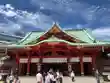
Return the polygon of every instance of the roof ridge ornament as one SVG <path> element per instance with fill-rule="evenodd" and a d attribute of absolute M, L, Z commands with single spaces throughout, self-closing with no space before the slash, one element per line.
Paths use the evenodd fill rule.
<path fill-rule="evenodd" d="M 60 27 L 59 26 L 58 22 L 54 22 L 53 25 L 54 26 Z"/>

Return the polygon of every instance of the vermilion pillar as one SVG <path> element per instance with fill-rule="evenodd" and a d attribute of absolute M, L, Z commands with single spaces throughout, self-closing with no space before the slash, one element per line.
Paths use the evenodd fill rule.
<path fill-rule="evenodd" d="M 16 52 L 16 64 L 17 64 L 16 69 L 16 73 L 18 76 L 18 74 L 20 70 L 19 71 L 20 60 L 19 56 Z"/>
<path fill-rule="evenodd" d="M 72 64 L 70 60 L 71 60 L 71 54 L 70 47 L 67 45 L 68 50 L 67 50 L 66 54 L 68 55 L 67 59 L 68 67 L 68 72 L 70 73 L 72 70 Z"/>
<path fill-rule="evenodd" d="M 96 69 L 96 56 L 94 54 L 92 57 L 92 70 L 95 71 Z"/>
<path fill-rule="evenodd" d="M 80 55 L 80 65 L 81 71 L 81 75 L 84 75 L 84 70 L 83 61 L 83 57 L 84 56 Z"/>
<path fill-rule="evenodd" d="M 40 44 L 39 46 L 39 53 L 40 57 L 39 58 L 39 62 L 37 64 L 37 72 L 40 71 L 42 71 L 42 60 L 43 52 L 40 50 L 42 50 Z"/>
<path fill-rule="evenodd" d="M 18 68 L 19 66 L 19 56 L 16 52 L 16 62 Z"/>
<path fill-rule="evenodd" d="M 27 75 L 31 74 L 30 73 L 30 65 L 31 61 L 31 57 L 28 53 L 28 57 L 27 68 Z"/>

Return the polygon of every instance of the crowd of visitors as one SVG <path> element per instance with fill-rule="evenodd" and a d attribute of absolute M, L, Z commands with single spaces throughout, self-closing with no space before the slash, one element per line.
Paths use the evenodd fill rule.
<path fill-rule="evenodd" d="M 0 83 L 20 83 L 20 80 L 18 76 L 18 73 L 17 70 L 14 74 L 12 71 L 8 74 L 4 75 L 0 75 Z"/>
<path fill-rule="evenodd" d="M 40 72 L 39 71 L 36 75 L 36 79 L 37 83 L 63 83 L 63 76 L 62 72 L 56 71 L 58 72 L 56 72 L 51 69 L 47 72 L 44 72 L 43 74 Z M 73 70 L 70 74 L 70 76 L 73 83 L 75 80 L 75 75 Z"/>
<path fill-rule="evenodd" d="M 53 71 L 53 69 L 51 69 L 47 72 L 40 73 L 42 72 L 39 71 L 37 72 L 36 77 L 36 82 L 39 83 L 63 83 L 63 73 L 58 70 L 57 71 Z M 6 77 L 3 83 L 21 83 L 19 78 L 18 74 L 13 74 L 12 72 L 7 76 Z M 75 76 L 74 71 L 73 71 L 69 73 L 69 75 L 71 79 L 72 82 L 76 81 L 75 80 Z"/>
<path fill-rule="evenodd" d="M 37 72 L 36 77 L 36 82 L 39 83 L 63 83 L 63 73 L 58 70 L 57 71 L 53 71 L 53 69 L 51 69 L 47 72 L 40 73 L 42 72 L 39 71 Z M 5 79 L 3 83 L 21 83 L 17 73 L 16 74 L 10 73 L 11 74 L 7 76 L 3 79 Z M 72 82 L 75 82 L 75 75 L 74 71 L 70 71 L 72 72 L 69 72 L 69 75 Z M 97 82 L 97 83 L 101 83 L 100 80 L 100 78 L 98 70 L 96 70 L 95 75 Z M 0 78 L 1 79 L 2 79 L 1 75 Z"/>
<path fill-rule="evenodd" d="M 20 80 L 18 76 L 17 75 L 9 74 L 11 75 L 7 76 L 6 83 L 20 83 Z"/>

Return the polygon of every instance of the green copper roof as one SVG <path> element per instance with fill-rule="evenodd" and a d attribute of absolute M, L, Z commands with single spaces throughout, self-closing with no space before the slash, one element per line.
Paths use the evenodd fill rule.
<path fill-rule="evenodd" d="M 38 44 L 45 42 L 62 42 L 66 43 L 70 45 L 101 45 L 110 44 L 110 43 L 102 43 L 104 42 L 96 43 L 72 43 L 65 40 L 60 39 L 54 36 L 51 37 L 45 40 L 39 42 Z"/>
<path fill-rule="evenodd" d="M 70 30 L 64 31 L 71 36 L 83 41 L 89 43 L 93 43 L 94 42 L 94 38 L 90 36 L 88 32 L 84 29 L 78 29 L 74 30 Z"/>
<path fill-rule="evenodd" d="M 79 30 L 73 30 L 69 31 L 71 30 L 64 31 L 64 32 L 73 37 L 82 41 L 89 43 L 93 43 L 93 39 L 94 40 L 85 30 L 81 29 Z M 31 45 L 33 41 L 33 44 L 36 43 L 37 40 L 36 39 L 40 37 L 40 36 L 44 34 L 44 32 L 31 32 L 27 34 L 25 38 L 22 39 L 19 43 L 19 44 L 23 44 L 24 45 L 29 43 L 30 44 L 31 42 Z"/>
<path fill-rule="evenodd" d="M 71 36 L 75 38 L 83 41 L 89 43 L 94 43 L 94 41 L 95 39 L 88 34 L 90 33 L 87 33 L 87 31 L 83 29 L 78 29 L 80 30 L 76 29 L 78 30 L 67 30 L 64 32 Z M 21 45 L 32 44 L 30 45 L 35 44 L 36 44 L 37 40 L 40 36 L 44 34 L 44 32 L 39 32 L 33 31 L 35 32 L 31 32 L 26 35 L 18 44 Z M 96 43 L 107 44 L 110 42 L 105 42 L 97 41 L 96 39 Z M 55 39 L 51 38 L 52 41 L 51 42 Z M 64 39 L 63 41 L 65 41 Z"/>
<path fill-rule="evenodd" d="M 72 43 L 68 41 L 60 39 L 53 37 L 55 38 L 51 37 L 45 40 L 41 41 L 39 41 L 39 37 L 43 35 L 49 31 L 50 30 L 52 29 L 47 30 L 46 32 L 42 32 L 34 31 L 29 33 L 20 41 L 19 41 L 17 45 L 32 45 L 46 41 L 44 42 L 62 42 L 60 41 L 68 43 L 72 45 L 74 44 L 75 45 L 79 44 L 83 44 L 84 42 L 88 44 L 108 44 L 108 42 L 104 43 L 106 42 L 100 42 L 96 40 L 94 39 L 96 38 L 94 38 L 90 35 L 86 29 L 79 29 L 67 30 L 63 31 L 62 29 L 62 33 L 63 32 L 70 36 L 79 40 L 84 41 L 83 43 L 73 43 L 75 42 Z M 60 27 L 56 26 L 60 29 L 61 31 Z"/>
<path fill-rule="evenodd" d="M 34 31 L 29 33 L 17 44 L 23 44 L 24 45 L 31 42 L 39 37 L 44 33 L 42 32 L 40 32 Z"/>
<path fill-rule="evenodd" d="M 8 42 L 12 43 L 16 43 L 23 38 L 18 36 L 17 36 L 4 33 L 0 33 L 0 41 Z"/>
<path fill-rule="evenodd" d="M 33 42 L 33 44 L 25 45 L 15 45 L 17 44 L 9 45 L 5 46 L 8 48 L 24 48 L 25 47 L 38 45 L 45 42 L 63 42 L 73 46 L 81 46 L 85 47 L 98 46 L 110 46 L 110 43 L 102 43 L 104 42 L 96 43 L 72 43 L 65 40 L 60 39 L 54 36 L 51 36 L 51 37 L 45 40 L 41 41 L 37 43 Z M 3 47 L 4 47 L 4 46 L 3 45 Z"/>
<path fill-rule="evenodd" d="M 54 36 L 51 36 L 51 37 L 45 40 L 41 41 L 37 43 L 35 41 L 31 42 L 33 44 L 26 45 L 22 45 L 26 47 L 27 46 L 32 46 L 36 45 L 46 42 L 50 43 L 48 42 L 63 42 L 73 46 L 94 46 L 107 45 L 105 46 L 110 45 L 110 43 L 102 43 L 104 42 L 96 43 L 72 43 L 65 40 L 60 39 Z M 20 48 L 22 46 L 21 44 Z"/>

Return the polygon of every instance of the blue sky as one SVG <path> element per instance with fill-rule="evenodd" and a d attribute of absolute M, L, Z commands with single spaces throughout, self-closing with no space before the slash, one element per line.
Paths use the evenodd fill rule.
<path fill-rule="evenodd" d="M 100 40 L 110 40 L 110 0 L 1 0 L 0 3 L 0 32 L 4 32 L 10 34 L 25 34 L 28 32 L 35 30 L 46 30 L 52 26 L 53 22 L 55 22 L 55 21 L 64 29 L 85 28 L 92 32 L 93 36 Z"/>

